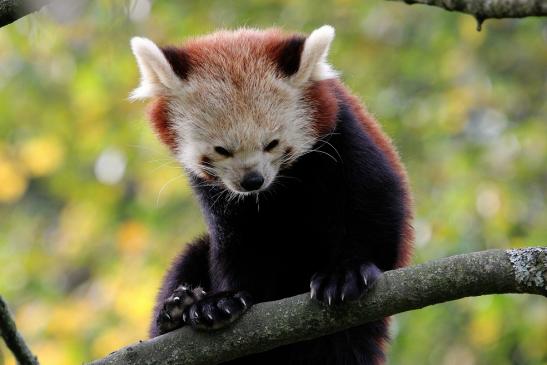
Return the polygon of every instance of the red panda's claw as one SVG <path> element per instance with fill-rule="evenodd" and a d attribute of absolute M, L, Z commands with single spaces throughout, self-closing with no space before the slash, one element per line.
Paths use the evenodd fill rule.
<path fill-rule="evenodd" d="M 165 300 L 156 320 L 161 333 L 169 332 L 184 325 L 187 317 L 186 312 L 191 305 L 198 301 L 203 297 L 202 293 L 204 293 L 203 289 L 199 287 L 192 289 L 187 285 L 183 284 L 178 287 L 173 291 L 172 295 Z"/>
<path fill-rule="evenodd" d="M 190 315 L 187 322 L 192 328 L 199 330 L 214 330 L 225 327 L 236 320 L 249 309 L 252 304 L 250 295 L 245 292 L 239 291 L 226 291 L 207 295 L 199 301 L 193 304 L 189 310 Z"/>
<path fill-rule="evenodd" d="M 353 301 L 362 297 L 376 280 L 381 273 L 377 266 L 371 263 L 353 263 L 339 266 L 329 274 L 316 273 L 312 278 L 310 282 L 310 298 L 315 299 L 324 304 L 330 306 L 337 305 L 347 301 Z"/>

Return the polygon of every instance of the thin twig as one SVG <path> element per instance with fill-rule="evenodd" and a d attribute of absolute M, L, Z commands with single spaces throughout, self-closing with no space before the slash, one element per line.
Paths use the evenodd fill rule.
<path fill-rule="evenodd" d="M 14 355 L 19 365 L 39 365 L 37 357 L 31 352 L 23 338 L 17 330 L 15 323 L 11 316 L 7 304 L 0 295 L 0 334 L 8 347 Z"/>
<path fill-rule="evenodd" d="M 39 10 L 43 7 L 54 1 L 55 0 L 0 0 L 0 28 L 13 22 L 29 14 Z"/>

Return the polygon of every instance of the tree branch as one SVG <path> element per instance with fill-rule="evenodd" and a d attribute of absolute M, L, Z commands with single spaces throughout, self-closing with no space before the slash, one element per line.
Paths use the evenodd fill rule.
<path fill-rule="evenodd" d="M 13 22 L 31 13 L 39 10 L 43 7 L 54 1 L 55 0 L 0 0 L 0 28 Z"/>
<path fill-rule="evenodd" d="M 137 364 L 183 364 L 187 365 L 214 364 L 253 353 L 262 352 L 282 345 L 319 337 L 391 315 L 461 298 L 488 294 L 525 293 L 547 296 L 547 247 L 510 250 L 492 250 L 454 256 L 414 266 L 387 272 L 378 280 L 367 296 L 358 302 L 348 303 L 336 309 L 327 309 L 309 300 L 309 293 L 272 302 L 257 304 L 232 327 L 212 333 L 196 332 L 186 327 L 159 337 L 126 347 L 90 364 L 92 365 Z"/>
<path fill-rule="evenodd" d="M 456 11 L 472 15 L 479 21 L 479 27 L 482 22 L 489 18 L 518 18 L 534 16 L 547 16 L 547 0 L 453 0 L 388 0 L 391 1 L 400 1 L 409 4 L 421 4 L 435 6 L 442 8 L 449 11 Z"/>
<path fill-rule="evenodd" d="M 16 326 L 10 314 L 6 303 L 0 295 L 0 336 L 4 338 L 5 343 L 14 355 L 19 365 L 39 365 L 38 361 L 27 346 L 22 336 L 17 330 Z"/>

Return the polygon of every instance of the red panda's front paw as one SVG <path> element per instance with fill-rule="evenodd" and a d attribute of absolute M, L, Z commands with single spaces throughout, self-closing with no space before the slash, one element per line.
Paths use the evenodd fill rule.
<path fill-rule="evenodd" d="M 310 297 L 319 301 L 329 306 L 339 304 L 345 301 L 353 301 L 362 297 L 381 274 L 380 269 L 375 265 L 371 263 L 357 264 L 353 263 L 338 267 L 337 269 L 330 273 L 315 273 L 311 279 L 310 286 Z"/>
<path fill-rule="evenodd" d="M 178 287 L 173 291 L 172 295 L 165 300 L 156 320 L 160 334 L 166 333 L 183 326 L 186 321 L 186 312 L 190 306 L 204 297 L 206 293 L 201 287 L 191 288 L 190 286 L 183 284 Z"/>
<path fill-rule="evenodd" d="M 236 320 L 249 309 L 252 304 L 250 295 L 243 291 L 225 291 L 208 295 L 203 298 L 191 306 L 188 310 L 187 318 L 184 321 L 194 328 L 200 330 L 215 330 L 226 326 Z"/>

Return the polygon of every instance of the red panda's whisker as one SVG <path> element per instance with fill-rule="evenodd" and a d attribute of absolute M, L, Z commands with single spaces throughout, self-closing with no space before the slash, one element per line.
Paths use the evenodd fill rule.
<path fill-rule="evenodd" d="M 167 181 L 162 187 L 158 193 L 156 200 L 156 207 L 160 206 L 159 205 L 159 201 L 162 193 L 167 186 L 176 180 L 186 176 L 184 174 L 180 174 L 180 175 L 174 177 Z"/>
<path fill-rule="evenodd" d="M 218 183 L 210 182 L 203 182 L 199 183 L 196 183 L 196 186 L 199 187 L 218 187 L 222 186 Z"/>
<path fill-rule="evenodd" d="M 202 169 L 202 170 L 206 172 L 214 177 L 218 177 L 217 173 L 216 172 L 212 167 L 206 166 L 202 164 L 198 164 L 197 166 Z"/>
<path fill-rule="evenodd" d="M 177 164 L 172 161 L 168 161 L 163 163 L 158 166 L 154 167 L 151 171 L 151 172 L 155 172 L 157 170 L 165 167 L 168 168 L 173 168 L 180 169 L 180 165 Z M 170 166 L 169 165 L 174 163 L 174 165 Z"/>
<path fill-rule="evenodd" d="M 171 158 L 157 158 L 159 159 L 149 160 L 145 162 L 150 163 L 161 162 L 170 161 L 168 162 L 177 163 Z"/>
<path fill-rule="evenodd" d="M 327 145 L 331 147 L 336 153 L 340 159 L 341 161 L 342 159 L 342 158 L 340 154 L 336 148 L 329 142 L 326 140 L 321 140 L 319 141 L 323 144 L 322 145 L 318 147 L 321 147 L 323 145 Z"/>
<path fill-rule="evenodd" d="M 227 191 L 226 189 L 222 190 L 220 192 L 213 196 L 213 199 L 215 199 L 211 206 L 211 210 L 213 209 L 216 204 L 219 200 Z"/>
<path fill-rule="evenodd" d="M 290 176 L 282 175 L 279 174 L 275 177 L 281 179 L 294 180 L 301 183 L 302 181 L 302 180 L 298 178 L 293 176 Z"/>
<path fill-rule="evenodd" d="M 324 151 L 322 151 L 318 149 L 312 149 L 302 154 L 302 156 L 315 152 L 324 154 L 328 156 L 332 159 L 337 163 L 340 162 L 337 159 L 330 154 Z"/>

